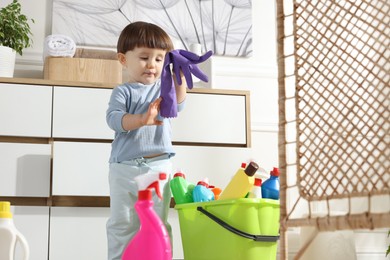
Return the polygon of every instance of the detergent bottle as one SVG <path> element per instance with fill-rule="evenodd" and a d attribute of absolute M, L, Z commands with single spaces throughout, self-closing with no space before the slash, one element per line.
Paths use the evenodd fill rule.
<path fill-rule="evenodd" d="M 209 185 L 209 187 L 208 187 L 214 194 L 214 199 L 217 200 L 218 200 L 220 195 L 222 191 L 222 189 L 218 187 L 217 187 L 214 185 Z"/>
<path fill-rule="evenodd" d="M 185 174 L 180 171 L 177 171 L 174 175 L 170 182 L 170 186 L 174 200 L 176 204 L 189 203 L 193 202 L 193 197 L 192 193 L 195 186 L 194 184 L 187 182 L 185 175 Z"/>
<path fill-rule="evenodd" d="M 252 188 L 254 184 L 254 175 L 259 167 L 256 162 L 250 162 L 248 166 L 244 163 L 241 164 L 241 166 L 226 187 L 222 191 L 219 197 L 219 200 L 244 198 Z"/>
<path fill-rule="evenodd" d="M 167 180 L 167 175 L 164 173 L 152 173 L 150 172 L 144 175 L 141 175 L 135 178 L 138 186 L 138 201 L 134 204 L 140 221 L 140 229 L 127 246 L 122 256 L 122 260 L 168 260 L 172 260 L 172 253 L 169 235 L 164 224 L 153 208 L 154 203 L 152 199 L 152 189 L 155 189 L 156 193 L 161 200 L 162 196 L 159 187 L 163 187 Z"/>
<path fill-rule="evenodd" d="M 255 179 L 254 184 L 251 190 L 248 194 L 248 198 L 261 198 L 262 196 L 261 191 L 262 179 L 260 178 L 255 177 Z"/>
<path fill-rule="evenodd" d="M 196 202 L 202 202 L 211 201 L 215 199 L 214 197 L 214 193 L 209 189 L 209 186 L 207 182 L 205 181 L 199 181 L 193 190 L 193 201 Z"/>
<path fill-rule="evenodd" d="M 275 167 L 274 167 L 272 171 L 270 173 L 270 178 L 266 179 L 262 185 L 262 198 L 265 198 L 277 200 L 279 199 L 279 191 L 280 187 L 279 176 L 279 169 Z"/>
<path fill-rule="evenodd" d="M 0 260 L 14 260 L 14 253 L 17 241 L 18 243 L 19 241 L 24 251 L 24 255 L 23 259 L 25 260 L 29 259 L 29 247 L 27 242 L 25 238 L 16 228 L 13 221 L 12 214 L 10 210 L 10 202 L 6 201 L 0 201 Z"/>

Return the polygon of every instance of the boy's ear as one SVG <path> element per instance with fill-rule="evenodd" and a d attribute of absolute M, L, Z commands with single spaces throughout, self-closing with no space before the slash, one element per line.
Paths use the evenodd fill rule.
<path fill-rule="evenodd" d="M 126 58 L 124 54 L 122 53 L 117 53 L 117 57 L 119 61 L 122 65 L 125 65 L 126 61 Z"/>

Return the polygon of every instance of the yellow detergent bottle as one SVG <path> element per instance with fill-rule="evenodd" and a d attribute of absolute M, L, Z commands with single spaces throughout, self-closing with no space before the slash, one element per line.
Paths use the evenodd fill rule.
<path fill-rule="evenodd" d="M 21 245 L 24 251 L 24 260 L 29 260 L 29 247 L 26 240 L 22 234 L 17 230 L 13 222 L 12 215 L 10 211 L 10 202 L 4 201 L 0 201 L 0 260 L 14 260 L 14 253 L 16 245 L 16 242 L 20 242 Z"/>
<path fill-rule="evenodd" d="M 241 167 L 236 173 L 228 184 L 224 190 L 223 188 L 221 195 L 219 196 L 219 200 L 244 198 L 247 194 L 252 188 L 255 180 L 254 175 L 259 167 L 255 162 L 250 162 L 248 166 L 244 163 L 242 163 Z"/>

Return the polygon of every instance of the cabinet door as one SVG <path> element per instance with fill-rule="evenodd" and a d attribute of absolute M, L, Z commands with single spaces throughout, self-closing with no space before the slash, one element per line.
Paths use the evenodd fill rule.
<path fill-rule="evenodd" d="M 112 89 L 85 88 L 67 87 L 54 87 L 53 112 L 53 137 L 62 138 L 75 138 L 98 139 L 113 139 L 115 133 L 107 126 L 105 117 L 108 104 Z"/>
<path fill-rule="evenodd" d="M 171 226 L 172 232 L 172 240 L 171 242 L 173 250 L 173 259 L 184 259 L 183 248 L 181 236 L 180 221 L 179 223 L 178 213 L 176 209 L 175 209 L 170 208 L 168 214 L 168 222 Z"/>
<path fill-rule="evenodd" d="M 34 197 L 50 197 L 50 170 L 51 148 L 49 144 L 10 143 L 0 143 L 0 196 L 11 196 Z"/>
<path fill-rule="evenodd" d="M 74 142 L 54 142 L 53 147 L 53 169 L 52 192 L 53 196 L 109 196 L 108 175 L 109 166 L 108 162 L 110 153 L 111 143 Z"/>
<path fill-rule="evenodd" d="M 31 206 L 12 206 L 11 211 L 13 214 L 13 220 L 16 227 L 25 237 L 29 246 L 30 254 L 29 260 L 37 260 L 48 259 L 49 227 L 49 207 Z M 23 253 L 21 246 L 20 247 L 18 243 L 15 252 L 15 259 L 22 259 Z"/>
<path fill-rule="evenodd" d="M 220 144 L 225 146 L 229 145 L 236 146 L 250 146 L 249 139 L 248 122 L 249 118 L 247 110 L 247 99 L 245 95 L 206 93 L 208 94 L 198 93 L 188 93 L 187 96 L 184 110 L 179 113 L 178 117 L 171 120 L 172 124 L 173 142 L 184 143 L 200 143 L 214 145 Z"/>
<path fill-rule="evenodd" d="M 52 97 L 52 87 L 44 86 L 10 84 L 0 83 L 0 135 L 7 136 L 47 137 L 51 137 L 51 119 Z"/>
<path fill-rule="evenodd" d="M 50 253 L 49 260 L 107 260 L 107 255 L 106 222 L 109 216 L 109 208 L 105 208 L 59 207 L 52 207 L 50 221 Z"/>

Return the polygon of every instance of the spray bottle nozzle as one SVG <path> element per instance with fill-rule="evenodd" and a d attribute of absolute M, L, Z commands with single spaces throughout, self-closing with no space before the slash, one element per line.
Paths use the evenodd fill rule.
<path fill-rule="evenodd" d="M 162 196 L 160 187 L 160 183 L 162 188 L 167 180 L 167 174 L 162 172 L 158 173 L 150 173 L 150 172 L 144 175 L 141 175 L 135 178 L 136 183 L 137 181 L 138 189 L 139 191 L 155 189 L 156 193 L 161 200 Z"/>
<path fill-rule="evenodd" d="M 156 193 L 160 199 L 162 199 L 162 195 L 160 190 L 158 181 L 156 181 L 152 183 L 146 188 L 151 190 L 154 189 L 155 189 Z"/>

